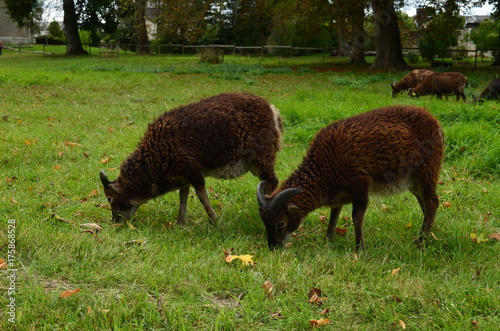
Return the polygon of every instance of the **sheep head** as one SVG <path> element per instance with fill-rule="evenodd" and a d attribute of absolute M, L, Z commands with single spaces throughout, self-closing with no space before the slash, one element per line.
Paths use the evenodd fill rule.
<path fill-rule="evenodd" d="M 114 222 L 122 222 L 125 220 L 131 219 L 134 214 L 140 205 L 133 200 L 128 197 L 124 190 L 122 184 L 118 181 L 120 180 L 110 181 L 102 169 L 100 172 L 100 178 L 104 188 L 104 192 L 109 203 L 110 203 L 112 211 L 112 218 Z"/>
<path fill-rule="evenodd" d="M 282 247 L 291 235 L 300 225 L 302 221 L 302 218 L 299 207 L 289 201 L 294 197 L 304 192 L 298 188 L 289 188 L 282 191 L 275 195 L 274 197 L 265 195 L 265 190 L 267 183 L 263 181 L 258 185 L 257 192 L 257 197 L 260 216 L 264 223 L 267 234 L 269 248 L 273 249 L 279 246 Z"/>

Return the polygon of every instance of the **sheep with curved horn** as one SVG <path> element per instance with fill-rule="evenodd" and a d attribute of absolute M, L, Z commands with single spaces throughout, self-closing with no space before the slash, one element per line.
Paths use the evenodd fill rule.
<path fill-rule="evenodd" d="M 368 206 L 369 195 L 374 194 L 390 195 L 408 190 L 416 197 L 424 215 L 424 219 L 418 243 L 422 240 L 424 234 L 429 233 L 434 221 L 439 202 L 436 192 L 436 187 L 443 159 L 444 148 L 442 130 L 437 120 L 427 111 L 421 108 L 412 106 L 392 106 L 378 109 L 332 123 L 318 133 L 312 142 L 301 164 L 279 188 L 266 196 L 267 183 L 263 181 L 258 185 L 257 194 L 260 215 L 266 229 L 269 247 L 283 246 L 292 233 L 298 228 L 309 213 L 320 207 L 331 207 L 330 219 L 327 230 L 327 237 L 331 239 L 335 231 L 339 215 L 344 204 L 352 203 L 352 218 L 354 223 L 356 248 L 361 249 L 365 247 L 362 227 L 366 210 Z"/>
<path fill-rule="evenodd" d="M 150 124 L 137 148 L 121 165 L 119 178 L 111 182 L 104 172 L 100 171 L 100 178 L 107 198 L 111 205 L 113 220 L 118 221 L 132 218 L 139 206 L 156 197 L 171 191 L 179 190 L 180 205 L 177 220 L 179 224 L 185 223 L 189 187 L 193 186 L 198 197 L 213 224 L 217 217 L 210 203 L 205 186 L 205 177 L 228 179 L 235 178 L 249 171 L 263 180 L 271 183 L 271 190 L 277 186 L 278 182 L 274 169 L 276 154 L 281 147 L 282 120 L 277 109 L 262 98 L 250 94 L 238 93 L 223 93 L 197 102 L 179 107 L 165 113 Z"/>

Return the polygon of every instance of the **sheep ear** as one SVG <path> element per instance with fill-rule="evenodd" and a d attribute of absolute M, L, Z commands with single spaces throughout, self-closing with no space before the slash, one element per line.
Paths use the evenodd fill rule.
<path fill-rule="evenodd" d="M 266 199 L 265 190 L 268 182 L 262 181 L 258 184 L 257 191 L 257 199 L 259 208 L 263 208 L 266 204 Z"/>
<path fill-rule="evenodd" d="M 288 212 L 292 214 L 300 210 L 300 208 L 294 204 L 293 203 L 289 203 L 287 206 L 287 208 Z"/>
<path fill-rule="evenodd" d="M 110 188 L 115 192 L 119 194 L 123 193 L 123 187 L 118 183 L 111 183 L 107 186 Z"/>

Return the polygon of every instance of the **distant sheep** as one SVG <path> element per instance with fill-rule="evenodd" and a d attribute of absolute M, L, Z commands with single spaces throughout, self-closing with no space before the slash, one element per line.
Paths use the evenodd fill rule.
<path fill-rule="evenodd" d="M 495 100 L 496 100 L 500 99 L 500 78 L 494 78 L 488 85 L 485 89 L 479 96 L 478 98 L 477 98 L 473 96 L 474 101 Z"/>
<path fill-rule="evenodd" d="M 427 77 L 435 72 L 431 70 L 425 69 L 417 69 L 410 72 L 402 78 L 401 82 L 395 82 L 391 84 L 392 92 L 392 96 L 395 97 L 402 91 L 407 91 L 408 89 L 416 87 L 420 83 Z"/>
<path fill-rule="evenodd" d="M 111 204 L 113 220 L 117 222 L 132 218 L 139 206 L 156 197 L 175 190 L 179 190 L 180 204 L 177 222 L 182 225 L 185 221 L 189 187 L 193 186 L 211 221 L 215 222 L 217 217 L 210 203 L 205 186 L 205 176 L 226 179 L 231 179 L 250 171 L 262 180 L 270 182 L 270 189 L 274 189 L 278 183 L 274 168 L 277 153 L 281 146 L 282 121 L 278 111 L 264 99 L 249 94 L 235 93 L 227 93 L 218 95 L 168 111 L 151 123 L 136 149 L 121 165 L 119 178 L 111 182 L 102 170 L 100 176 L 107 199 Z"/>
<path fill-rule="evenodd" d="M 448 101 L 448 95 L 456 95 L 456 101 L 458 102 L 461 96 L 464 102 L 466 101 L 466 97 L 464 93 L 464 90 L 467 85 L 467 78 L 463 74 L 455 72 L 450 72 L 446 73 L 435 73 L 427 77 L 427 78 L 414 88 L 409 88 L 409 95 L 417 97 L 427 95 L 436 95 L 440 100 L 444 94 Z"/>
<path fill-rule="evenodd" d="M 266 196 L 267 182 L 261 182 L 257 189 L 257 197 L 260 215 L 266 229 L 269 247 L 283 246 L 292 233 L 298 228 L 309 213 L 320 207 L 331 207 L 330 219 L 327 231 L 327 238 L 332 239 L 343 204 L 352 203 L 352 218 L 354 226 L 356 248 L 361 249 L 365 247 L 362 227 L 368 204 L 370 194 L 390 195 L 408 190 L 416 197 L 424 214 L 424 219 L 418 243 L 422 240 L 424 234 L 429 233 L 434 221 L 439 202 L 436 192 L 436 188 L 443 159 L 443 133 L 438 121 L 427 111 L 421 108 L 412 106 L 394 106 L 378 109 L 332 123 L 317 134 L 301 164 L 279 188 Z"/>

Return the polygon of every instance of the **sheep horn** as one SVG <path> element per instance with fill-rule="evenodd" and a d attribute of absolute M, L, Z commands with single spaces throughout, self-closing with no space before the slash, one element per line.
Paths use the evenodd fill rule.
<path fill-rule="evenodd" d="M 282 211 L 286 203 L 293 197 L 303 192 L 303 190 L 299 188 L 289 188 L 285 190 L 276 195 L 273 199 L 270 204 L 269 209 L 274 212 L 277 213 Z"/>
<path fill-rule="evenodd" d="M 102 169 L 100 172 L 100 178 L 102 183 L 105 188 L 108 188 L 110 183 L 110 181 L 107 177 L 104 171 Z"/>
<path fill-rule="evenodd" d="M 268 182 L 262 181 L 258 184 L 257 191 L 257 198 L 258 204 L 260 208 L 264 207 L 266 204 L 265 194 L 265 190 Z"/>

